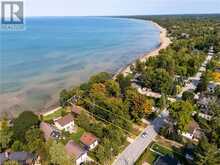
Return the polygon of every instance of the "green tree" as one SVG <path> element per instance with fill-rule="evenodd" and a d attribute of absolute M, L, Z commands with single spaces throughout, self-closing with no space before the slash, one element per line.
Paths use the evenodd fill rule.
<path fill-rule="evenodd" d="M 120 73 L 117 77 L 117 82 L 118 82 L 122 93 L 124 94 L 127 88 L 131 86 L 131 82 L 130 79 L 131 81 L 131 76 L 125 76 L 121 74 Z"/>
<path fill-rule="evenodd" d="M 62 143 L 58 143 L 55 141 L 53 141 L 52 144 L 49 149 L 50 160 L 51 162 L 52 163 L 56 165 L 72 165 L 73 163 L 70 158 L 68 158 L 66 153 L 65 150 L 64 145 Z"/>
<path fill-rule="evenodd" d="M 140 73 L 144 72 L 145 68 L 145 64 L 139 60 L 137 60 L 135 64 L 135 71 L 139 73 Z"/>
<path fill-rule="evenodd" d="M 107 92 L 106 93 L 106 88 L 104 84 L 100 83 L 96 83 L 92 85 L 90 89 L 90 94 L 89 92 L 90 97 L 94 99 L 94 98 L 97 99 L 103 99 L 105 96 Z"/>
<path fill-rule="evenodd" d="M 209 79 L 208 81 L 208 77 L 207 73 L 206 73 L 202 75 L 201 78 L 201 79 L 197 87 L 197 91 L 200 92 L 205 92 L 207 89 L 208 83 Z"/>
<path fill-rule="evenodd" d="M 25 111 L 21 113 L 14 121 L 13 128 L 12 127 L 13 131 L 13 139 L 18 140 L 22 141 L 20 142 L 25 142 L 25 138 L 24 138 L 26 131 L 30 129 L 30 128 L 34 126 L 38 126 L 39 125 L 39 121 L 38 116 L 33 113 L 34 112 L 29 111 Z"/>
<path fill-rule="evenodd" d="M 16 151 L 20 151 L 24 150 L 25 147 L 23 143 L 17 140 L 15 141 L 14 142 L 11 147 L 12 150 L 16 152 Z"/>
<path fill-rule="evenodd" d="M 3 148 L 4 149 L 8 148 L 10 143 L 12 139 L 13 132 L 12 131 L 8 125 L 8 121 L 7 119 L 3 119 L 1 123 L 0 134 L 0 152 Z"/>
<path fill-rule="evenodd" d="M 193 111 L 194 111 L 194 109 L 190 102 L 181 101 L 177 101 L 173 103 L 172 103 L 170 107 L 169 106 L 170 113 L 172 117 L 177 123 L 177 129 L 179 129 L 181 131 L 186 131 L 187 128 L 186 128 L 188 124 L 191 120 L 191 116 Z"/>
<path fill-rule="evenodd" d="M 141 118 L 145 115 L 147 115 L 151 113 L 152 109 L 152 105 L 151 101 L 146 99 L 145 96 L 142 95 L 138 93 L 135 89 L 129 88 L 126 92 L 125 97 L 126 95 L 126 100 L 129 106 L 130 112 L 132 116 L 135 120 L 139 120 Z"/>
<path fill-rule="evenodd" d="M 161 110 L 165 109 L 167 106 L 167 98 L 165 94 L 163 93 L 162 93 L 160 98 L 159 101 L 159 105 Z"/>
<path fill-rule="evenodd" d="M 30 129 L 25 133 L 26 145 L 27 150 L 31 152 L 38 152 L 40 151 L 42 146 L 44 145 L 42 132 L 41 132 L 39 128 L 32 128 Z"/>
<path fill-rule="evenodd" d="M 99 73 L 91 77 L 89 81 L 90 84 L 99 83 L 104 83 L 106 81 L 111 79 L 112 77 L 112 75 L 106 72 L 103 72 Z"/>
<path fill-rule="evenodd" d="M 59 101 L 61 106 L 64 107 L 67 105 L 67 102 L 71 97 L 70 93 L 66 90 L 65 89 L 61 91 L 60 94 Z"/>
<path fill-rule="evenodd" d="M 208 139 L 203 139 L 203 141 L 202 139 L 196 149 L 195 156 L 195 163 L 199 165 L 219 165 L 220 163 L 220 152 L 216 146 L 212 144 L 209 144 L 207 140 Z"/>
<path fill-rule="evenodd" d="M 194 93 L 190 91 L 185 91 L 184 93 L 183 91 L 182 98 L 184 101 L 188 101 L 193 102 L 194 98 Z"/>
<path fill-rule="evenodd" d="M 118 97 L 120 94 L 120 89 L 119 85 L 116 81 L 112 80 L 108 80 L 105 84 L 107 92 L 108 92 L 109 96 L 111 96 Z"/>

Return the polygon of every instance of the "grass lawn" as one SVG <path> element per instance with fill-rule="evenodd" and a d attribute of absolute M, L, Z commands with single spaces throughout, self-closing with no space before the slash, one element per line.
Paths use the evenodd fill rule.
<path fill-rule="evenodd" d="M 72 139 L 76 142 L 79 143 L 80 141 L 80 137 L 82 136 L 85 131 L 83 128 L 78 127 L 77 130 L 77 132 L 70 135 L 70 139 Z"/>
<path fill-rule="evenodd" d="M 149 150 L 151 149 L 148 147 L 136 162 L 135 165 L 141 165 L 145 162 L 150 163 L 148 164 L 153 164 L 154 161 L 157 160 L 158 156 L 159 158 L 159 155 Z"/>
<path fill-rule="evenodd" d="M 171 148 L 166 147 L 161 145 L 157 143 L 155 143 L 151 146 L 151 150 L 152 149 L 157 152 L 161 153 L 163 155 L 170 155 L 176 158 L 181 161 L 184 161 L 185 159 L 185 157 L 180 153 L 175 151 Z"/>
<path fill-rule="evenodd" d="M 46 121 L 50 121 L 63 115 L 61 114 L 64 113 L 68 113 L 69 112 L 69 108 L 60 108 L 59 110 L 49 115 L 43 117 L 43 120 Z"/>
<path fill-rule="evenodd" d="M 173 156 L 182 162 L 184 162 L 184 158 L 185 159 L 183 155 L 180 154 L 182 153 L 177 152 L 171 148 L 166 146 L 164 146 L 156 142 L 152 142 L 151 144 L 140 157 L 135 164 L 136 165 L 141 165 L 145 162 L 150 163 L 148 164 L 153 164 L 157 159 L 160 155 L 158 154 L 159 152 L 160 154 L 165 155 L 171 155 Z M 153 151 L 157 151 L 155 152 Z M 156 152 L 157 152 L 158 152 L 157 154 Z"/>
<path fill-rule="evenodd" d="M 165 147 L 160 145 L 156 143 L 154 143 L 151 148 L 152 149 L 157 152 L 161 153 L 163 155 L 167 155 L 165 154 L 172 155 L 173 155 L 173 151 L 171 149 L 165 148 Z"/>

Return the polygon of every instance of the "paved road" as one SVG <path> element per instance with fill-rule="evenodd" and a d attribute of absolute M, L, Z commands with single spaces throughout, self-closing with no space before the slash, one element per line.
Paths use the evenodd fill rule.
<path fill-rule="evenodd" d="M 147 133 L 147 136 L 145 137 L 141 137 L 141 135 L 138 136 L 134 141 L 134 142 L 129 145 L 118 157 L 113 164 L 114 165 L 133 165 L 140 156 L 144 151 L 157 135 L 157 133 L 162 126 L 163 126 L 165 122 L 164 121 L 167 117 L 169 112 L 164 110 L 159 117 L 158 117 L 143 131 Z"/>

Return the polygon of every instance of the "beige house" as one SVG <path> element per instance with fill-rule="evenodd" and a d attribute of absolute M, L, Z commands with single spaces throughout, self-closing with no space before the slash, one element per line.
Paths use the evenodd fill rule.
<path fill-rule="evenodd" d="M 54 121 L 55 126 L 60 130 L 62 130 L 66 131 L 70 133 L 74 132 L 74 119 L 72 115 L 70 114 L 69 114 L 65 116 L 55 120 Z"/>

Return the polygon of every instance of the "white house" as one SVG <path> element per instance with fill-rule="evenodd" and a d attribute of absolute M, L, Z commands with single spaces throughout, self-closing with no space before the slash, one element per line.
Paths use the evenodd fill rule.
<path fill-rule="evenodd" d="M 68 155 L 70 158 L 74 158 L 75 160 L 75 164 L 78 165 L 83 164 L 81 163 L 86 162 L 87 158 L 87 151 L 84 149 L 79 146 L 81 145 L 79 145 L 72 140 L 70 140 L 65 146 L 65 150 Z"/>
<path fill-rule="evenodd" d="M 98 138 L 92 134 L 90 133 L 84 133 L 81 137 L 80 139 L 81 143 L 85 145 L 86 149 L 91 150 L 95 148 L 98 144 Z"/>
<path fill-rule="evenodd" d="M 193 120 L 194 121 L 191 121 L 188 125 L 187 130 L 188 131 L 184 132 L 181 133 L 183 137 L 187 138 L 188 139 L 198 141 L 198 139 L 202 138 L 201 137 L 201 133 L 199 125 Z"/>
<path fill-rule="evenodd" d="M 55 120 L 54 123 L 55 125 L 59 130 L 63 130 L 71 133 L 74 132 L 74 119 L 72 115 L 70 114 L 69 114 L 65 116 Z"/>

